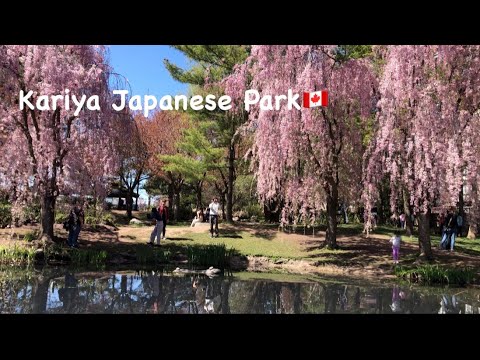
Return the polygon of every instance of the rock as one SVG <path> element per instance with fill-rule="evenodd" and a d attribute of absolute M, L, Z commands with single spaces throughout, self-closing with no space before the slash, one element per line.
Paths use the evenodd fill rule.
<path fill-rule="evenodd" d="M 207 222 L 197 222 L 199 223 L 195 223 L 194 226 L 195 227 L 208 227 L 211 225 Z"/>
<path fill-rule="evenodd" d="M 285 259 L 278 259 L 274 261 L 274 264 L 283 264 L 288 261 Z"/>
<path fill-rule="evenodd" d="M 230 257 L 229 261 L 229 265 L 232 270 L 244 270 L 248 268 L 249 262 L 248 258 L 247 257 L 243 255 L 238 255 L 240 256 L 234 256 Z"/>
<path fill-rule="evenodd" d="M 47 235 L 45 234 L 43 234 L 41 238 L 40 238 L 38 242 L 44 247 L 53 245 L 54 243 L 53 239 Z"/>
<path fill-rule="evenodd" d="M 135 218 L 132 218 L 129 223 L 131 225 L 135 224 L 138 225 L 142 225 L 145 223 L 143 222 L 142 221 Z"/>
<path fill-rule="evenodd" d="M 257 216 L 251 216 L 250 221 L 253 222 L 257 222 L 258 220 Z"/>
<path fill-rule="evenodd" d="M 233 217 L 232 220 L 234 221 L 238 221 L 241 219 L 237 216 L 235 217 Z"/>
<path fill-rule="evenodd" d="M 40 248 L 36 250 L 34 256 L 34 261 L 43 261 L 45 257 L 45 254 L 43 248 Z"/>
<path fill-rule="evenodd" d="M 178 267 L 172 272 L 175 274 L 204 274 L 210 277 L 215 276 L 221 273 L 221 270 L 216 268 L 212 267 L 206 270 L 198 270 L 182 269 Z"/>

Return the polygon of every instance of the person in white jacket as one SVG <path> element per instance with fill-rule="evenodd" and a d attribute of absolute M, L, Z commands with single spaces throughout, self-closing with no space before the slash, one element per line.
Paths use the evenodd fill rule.
<path fill-rule="evenodd" d="M 210 231 L 212 239 L 214 236 L 214 231 L 216 235 L 217 238 L 218 236 L 218 213 L 220 204 L 218 203 L 217 198 L 213 198 L 213 199 L 209 206 L 210 212 L 209 211 Z"/>

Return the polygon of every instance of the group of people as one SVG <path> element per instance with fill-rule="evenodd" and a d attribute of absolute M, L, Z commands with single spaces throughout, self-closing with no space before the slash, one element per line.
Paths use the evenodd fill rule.
<path fill-rule="evenodd" d="M 68 246 L 74 248 L 78 248 L 78 240 L 81 229 L 85 222 L 85 215 L 82 202 L 75 199 L 72 204 L 68 218 L 63 227 L 69 231 L 67 242 Z M 168 210 L 163 199 L 160 203 L 158 208 L 152 208 L 150 215 L 151 220 L 155 221 L 155 226 L 150 236 L 150 240 L 146 243 L 153 246 L 160 246 L 160 241 L 166 239 L 166 228 L 168 220 Z M 210 231 L 211 237 L 218 237 L 218 216 L 220 204 L 218 202 L 217 198 L 213 198 L 211 203 L 206 209 L 204 214 L 203 209 L 197 210 L 197 215 L 193 221 L 191 226 L 193 227 L 196 223 L 205 221 L 210 222 Z"/>
<path fill-rule="evenodd" d="M 439 225 L 442 230 L 442 235 L 441 240 L 439 246 L 440 249 L 453 251 L 455 243 L 456 237 L 461 236 L 463 224 L 463 217 L 457 212 L 454 213 L 453 210 L 449 210 L 446 216 L 441 215 L 439 221 Z"/>
<path fill-rule="evenodd" d="M 206 222 L 210 222 L 210 232 L 212 239 L 214 236 L 218 237 L 218 216 L 220 204 L 218 202 L 217 198 L 213 198 L 209 206 L 203 212 L 203 208 L 200 208 L 197 212 L 196 216 L 191 223 L 191 227 L 194 227 L 197 223 Z"/>
<path fill-rule="evenodd" d="M 447 213 L 446 217 L 441 214 L 439 221 L 439 225 L 442 230 L 442 235 L 441 240 L 439 245 L 439 249 L 446 250 L 454 251 L 456 237 L 461 236 L 463 224 L 463 217 L 458 212 L 454 212 L 451 208 Z M 399 262 L 400 245 L 402 241 L 401 239 L 400 232 L 396 231 L 390 241 L 392 245 L 392 255 L 394 264 L 398 264 Z M 404 213 L 400 217 L 401 224 L 401 228 L 403 228 L 405 220 Z"/>

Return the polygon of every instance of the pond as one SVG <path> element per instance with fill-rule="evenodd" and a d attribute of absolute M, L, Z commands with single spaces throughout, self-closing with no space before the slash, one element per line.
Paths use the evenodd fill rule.
<path fill-rule="evenodd" d="M 420 313 L 443 314 L 447 313 L 464 314 L 480 314 L 480 290 L 476 288 L 423 287 L 406 284 L 378 284 L 358 283 L 348 280 L 324 279 L 272 274 L 238 273 L 210 278 L 203 275 L 177 275 L 163 270 L 151 271 L 110 271 L 94 272 L 53 269 L 40 271 L 12 269 L 0 270 L 0 313 L 70 313 L 209 314 L 213 313 L 226 314 L 312 314 L 335 313 L 367 314 Z"/>

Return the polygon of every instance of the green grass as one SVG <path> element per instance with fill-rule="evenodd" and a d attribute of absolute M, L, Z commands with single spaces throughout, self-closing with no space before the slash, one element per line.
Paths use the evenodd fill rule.
<path fill-rule="evenodd" d="M 163 248 L 152 248 L 148 245 L 142 246 L 136 246 L 136 260 L 139 264 L 146 265 L 152 265 L 168 263 L 171 258 L 171 251 L 167 249 Z"/>
<path fill-rule="evenodd" d="M 30 231 L 25 234 L 23 238 L 25 241 L 30 242 L 37 239 L 38 237 L 38 233 L 35 231 Z"/>
<path fill-rule="evenodd" d="M 461 286 L 469 284 L 473 282 L 476 274 L 474 270 L 466 267 L 462 268 L 443 268 L 436 265 L 423 265 L 410 269 L 405 269 L 401 267 L 395 268 L 395 274 L 399 277 L 415 283 L 420 283 L 429 285 L 438 284 L 450 284 L 461 285 Z"/>
<path fill-rule="evenodd" d="M 224 270 L 231 257 L 232 256 L 237 253 L 235 249 L 227 249 L 226 245 L 222 243 L 218 244 L 200 245 L 187 245 L 187 255 L 189 264 L 196 265 L 209 266 L 213 266 L 222 270 Z"/>
<path fill-rule="evenodd" d="M 17 265 L 22 265 L 29 264 L 33 263 L 35 252 L 34 248 L 28 248 L 15 245 L 16 246 L 10 247 L 12 246 L 6 247 L 0 247 L 0 264 Z"/>
<path fill-rule="evenodd" d="M 100 268 L 104 266 L 106 262 L 108 255 L 106 251 L 101 250 L 79 249 L 73 249 L 69 251 L 71 260 L 71 264 L 77 266 L 85 266 L 89 267 Z"/>
<path fill-rule="evenodd" d="M 305 254 L 302 250 L 299 243 L 288 239 L 282 239 L 259 237 L 246 231 L 221 231 L 220 238 L 210 238 L 210 233 L 185 233 L 168 239 L 165 244 L 173 244 L 181 247 L 193 244 L 198 245 L 205 245 L 224 244 L 226 248 L 233 248 L 243 255 L 275 257 L 278 258 L 303 258 Z M 194 241 L 191 244 L 189 240 Z"/>

